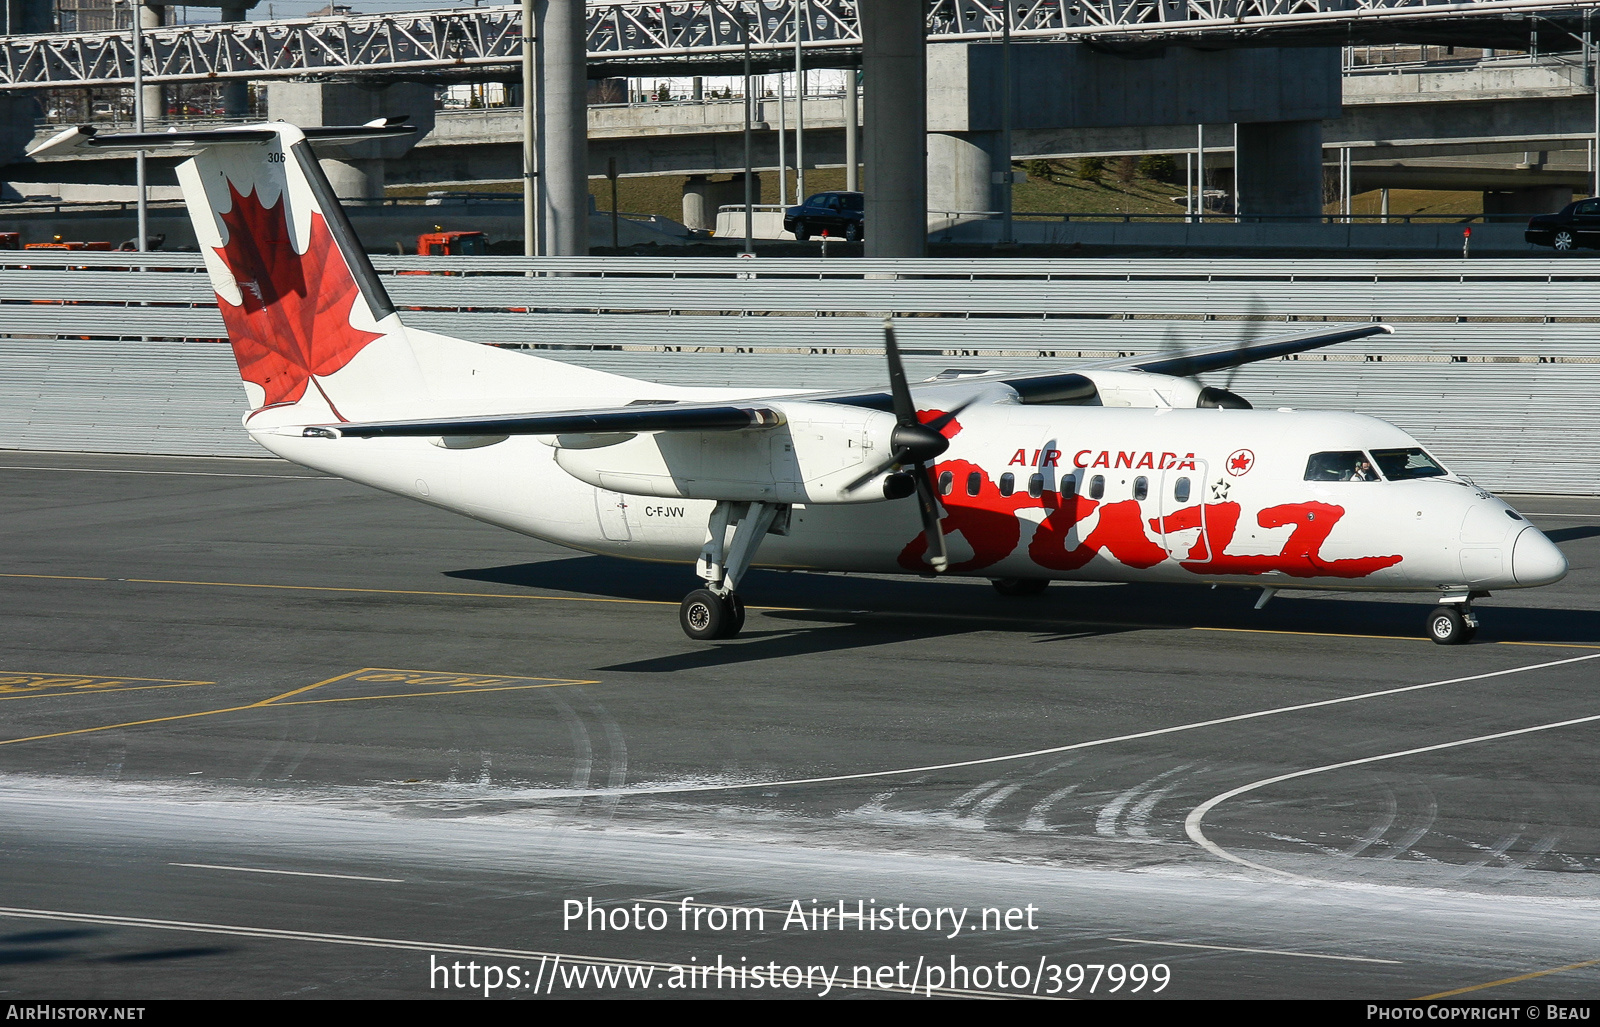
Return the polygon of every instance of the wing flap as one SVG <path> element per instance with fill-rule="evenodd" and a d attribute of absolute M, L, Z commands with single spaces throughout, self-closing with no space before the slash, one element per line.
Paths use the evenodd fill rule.
<path fill-rule="evenodd" d="M 624 408 L 502 415 L 475 416 L 364 423 L 345 423 L 311 426 L 302 429 L 303 436 L 329 438 L 470 437 L 485 438 L 494 436 L 640 433 L 671 431 L 736 431 L 774 428 L 786 422 L 782 412 L 774 408 L 730 405 L 651 404 Z"/>

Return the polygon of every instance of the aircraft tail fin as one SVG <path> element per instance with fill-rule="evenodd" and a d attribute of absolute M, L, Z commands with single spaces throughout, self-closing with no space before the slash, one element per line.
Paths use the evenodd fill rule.
<path fill-rule="evenodd" d="M 178 167 L 179 180 L 252 409 L 249 422 L 268 411 L 294 408 L 291 420 L 364 420 L 414 408 L 429 392 L 402 322 L 311 149 L 310 138 L 364 140 L 414 132 L 391 119 L 348 128 L 301 128 L 281 122 L 201 131 L 100 136 L 86 128 L 67 130 L 35 150 L 34 155 L 71 148 L 108 149 L 198 148 L 196 155 Z"/>

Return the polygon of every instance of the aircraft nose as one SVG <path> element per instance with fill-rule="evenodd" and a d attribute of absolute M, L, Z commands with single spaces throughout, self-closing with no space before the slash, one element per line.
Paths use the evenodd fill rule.
<path fill-rule="evenodd" d="M 1515 539 L 1511 562 L 1513 575 L 1519 585 L 1530 586 L 1550 584 L 1562 579 L 1567 573 L 1568 563 L 1560 549 L 1535 527 L 1530 526 L 1523 529 Z"/>

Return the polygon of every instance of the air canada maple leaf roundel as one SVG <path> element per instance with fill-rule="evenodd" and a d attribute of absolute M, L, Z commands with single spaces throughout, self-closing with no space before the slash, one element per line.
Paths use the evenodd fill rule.
<path fill-rule="evenodd" d="M 241 196 L 229 182 L 233 208 L 220 216 L 230 236 L 218 253 L 237 281 L 242 301 L 237 307 L 219 295 L 218 303 L 243 378 L 262 387 L 265 393 L 264 406 L 298 402 L 313 376 L 327 376 L 340 370 L 363 348 L 381 335 L 354 328 L 350 322 L 351 309 L 360 292 L 322 214 L 313 212 L 305 253 L 295 251 L 281 195 L 273 207 L 263 207 L 254 190 Z"/>
<path fill-rule="evenodd" d="M 1255 457 L 1252 451 L 1248 449 L 1240 449 L 1231 454 L 1226 460 L 1225 467 L 1228 474 L 1232 476 L 1241 476 L 1249 471 L 1254 466 Z"/>

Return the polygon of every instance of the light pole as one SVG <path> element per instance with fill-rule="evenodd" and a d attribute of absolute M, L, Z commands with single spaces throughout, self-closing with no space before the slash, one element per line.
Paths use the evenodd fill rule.
<path fill-rule="evenodd" d="M 803 137 L 804 127 L 803 107 L 805 87 L 802 44 L 803 12 L 806 0 L 794 0 L 794 49 L 796 92 L 795 104 L 796 110 L 795 150 L 796 178 L 796 203 L 803 203 L 805 196 L 805 170 Z"/>
<path fill-rule="evenodd" d="M 753 105 L 751 63 L 751 26 L 749 13 L 742 11 L 743 46 L 744 108 L 743 142 L 744 150 L 744 218 L 745 236 L 744 253 L 753 254 L 753 202 L 754 184 L 752 138 Z"/>
<path fill-rule="evenodd" d="M 132 33 L 132 48 L 135 133 L 142 134 L 145 130 L 142 59 L 141 4 L 136 0 L 129 0 L 130 18 Z M 146 150 L 136 150 L 137 230 L 137 251 L 146 252 L 148 248 L 148 219 L 146 161 Z"/>
<path fill-rule="evenodd" d="M 538 165 L 535 130 L 537 76 L 535 64 L 536 50 L 536 31 L 535 0 L 522 0 L 522 92 L 523 106 L 522 145 L 523 215 L 526 256 L 533 257 L 539 254 L 537 170 Z"/>
<path fill-rule="evenodd" d="M 1001 173 L 1002 223 L 1000 246 L 1014 245 L 1013 214 L 1012 131 L 1012 104 L 1011 33 L 1010 0 L 1002 0 L 1002 112 L 1001 145 L 1004 161 L 1004 169 Z"/>

